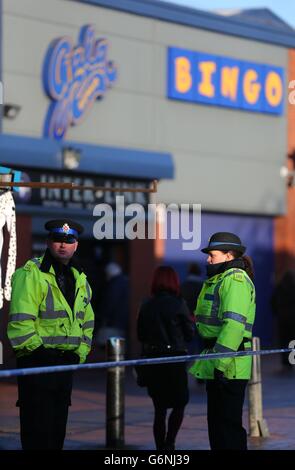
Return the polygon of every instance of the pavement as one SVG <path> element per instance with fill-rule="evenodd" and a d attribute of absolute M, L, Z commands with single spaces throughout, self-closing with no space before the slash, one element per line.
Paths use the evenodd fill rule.
<path fill-rule="evenodd" d="M 295 450 L 295 365 L 286 371 L 282 370 L 278 355 L 262 356 L 262 378 L 264 414 L 271 436 L 267 438 L 248 438 L 249 450 Z M 106 449 L 106 372 L 102 370 L 76 372 L 68 422 L 67 433 L 64 446 L 64 450 L 93 450 Z M 146 389 L 138 387 L 131 369 L 127 368 L 125 375 L 125 418 L 124 437 L 126 450 L 155 450 L 152 433 L 153 409 L 151 400 L 147 395 Z M 178 450 L 209 450 L 206 416 L 206 394 L 204 384 L 199 384 L 190 376 L 190 401 L 186 408 L 184 420 L 178 435 L 176 445 Z M 7 380 L 0 379 L 0 450 L 13 450 L 20 449 L 18 410 L 15 406 L 17 391 L 15 379 Z M 243 419 L 245 427 L 248 431 L 248 400 L 246 400 Z"/>

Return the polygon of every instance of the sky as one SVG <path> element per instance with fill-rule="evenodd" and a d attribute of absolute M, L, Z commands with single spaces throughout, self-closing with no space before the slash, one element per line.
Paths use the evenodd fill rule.
<path fill-rule="evenodd" d="M 275 14 L 279 16 L 291 26 L 295 28 L 295 0 L 166 0 L 172 3 L 179 4 L 179 5 L 192 7 L 197 9 L 210 11 L 216 9 L 223 9 L 232 8 L 236 9 L 257 8 L 268 8 L 272 10 Z"/>

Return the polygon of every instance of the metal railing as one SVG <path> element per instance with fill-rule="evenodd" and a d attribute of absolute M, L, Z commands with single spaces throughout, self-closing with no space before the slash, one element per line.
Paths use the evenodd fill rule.
<path fill-rule="evenodd" d="M 41 367 L 18 369 L 4 370 L 0 371 L 0 379 L 15 376 L 33 375 L 37 374 L 92 369 L 107 369 L 106 414 L 106 443 L 107 447 L 118 448 L 122 448 L 124 444 L 124 437 L 125 395 L 124 391 L 125 377 L 125 367 L 130 366 L 167 363 L 186 362 L 193 360 L 203 360 L 247 356 L 253 356 L 252 376 L 249 385 L 249 432 L 250 436 L 259 436 L 268 437 L 269 433 L 266 422 L 263 416 L 262 395 L 261 372 L 260 360 L 262 355 L 265 355 L 290 352 L 294 353 L 295 349 L 291 348 L 260 350 L 260 343 L 259 338 L 253 338 L 252 341 L 253 346 L 252 350 L 224 353 L 213 353 L 192 355 L 124 360 L 125 348 L 125 342 L 124 338 L 114 338 L 107 339 L 106 349 L 108 361 L 104 362 L 84 364 Z"/>

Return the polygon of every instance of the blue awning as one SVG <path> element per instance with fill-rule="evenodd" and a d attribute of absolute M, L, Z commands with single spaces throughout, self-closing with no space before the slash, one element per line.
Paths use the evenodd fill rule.
<path fill-rule="evenodd" d="M 71 141 L 63 141 L 59 142 L 46 138 L 38 138 L 15 135 L 2 134 L 0 137 L 0 164 L 16 166 L 21 170 L 27 168 L 46 168 L 52 170 L 64 170 L 62 153 L 64 148 L 70 148 L 79 151 L 81 156 L 79 165 L 76 169 L 70 170 L 74 173 L 87 173 L 110 176 L 136 178 L 149 180 L 156 179 L 173 179 L 174 175 L 174 168 L 172 155 L 168 153 L 94 145 Z"/>
<path fill-rule="evenodd" d="M 59 155 L 60 151 L 58 146 L 55 141 L 47 139 L 40 139 L 15 135 L 0 134 L 0 163 L 2 164 L 19 166 L 20 170 L 23 167 L 32 167 L 56 169 L 60 169 L 61 156 Z"/>

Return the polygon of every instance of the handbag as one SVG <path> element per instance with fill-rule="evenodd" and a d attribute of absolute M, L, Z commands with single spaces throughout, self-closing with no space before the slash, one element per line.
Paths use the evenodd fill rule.
<path fill-rule="evenodd" d="M 135 365 L 134 368 L 136 376 L 136 381 L 138 386 L 143 387 L 145 387 L 149 385 L 151 378 L 151 366 L 149 365 Z"/>

